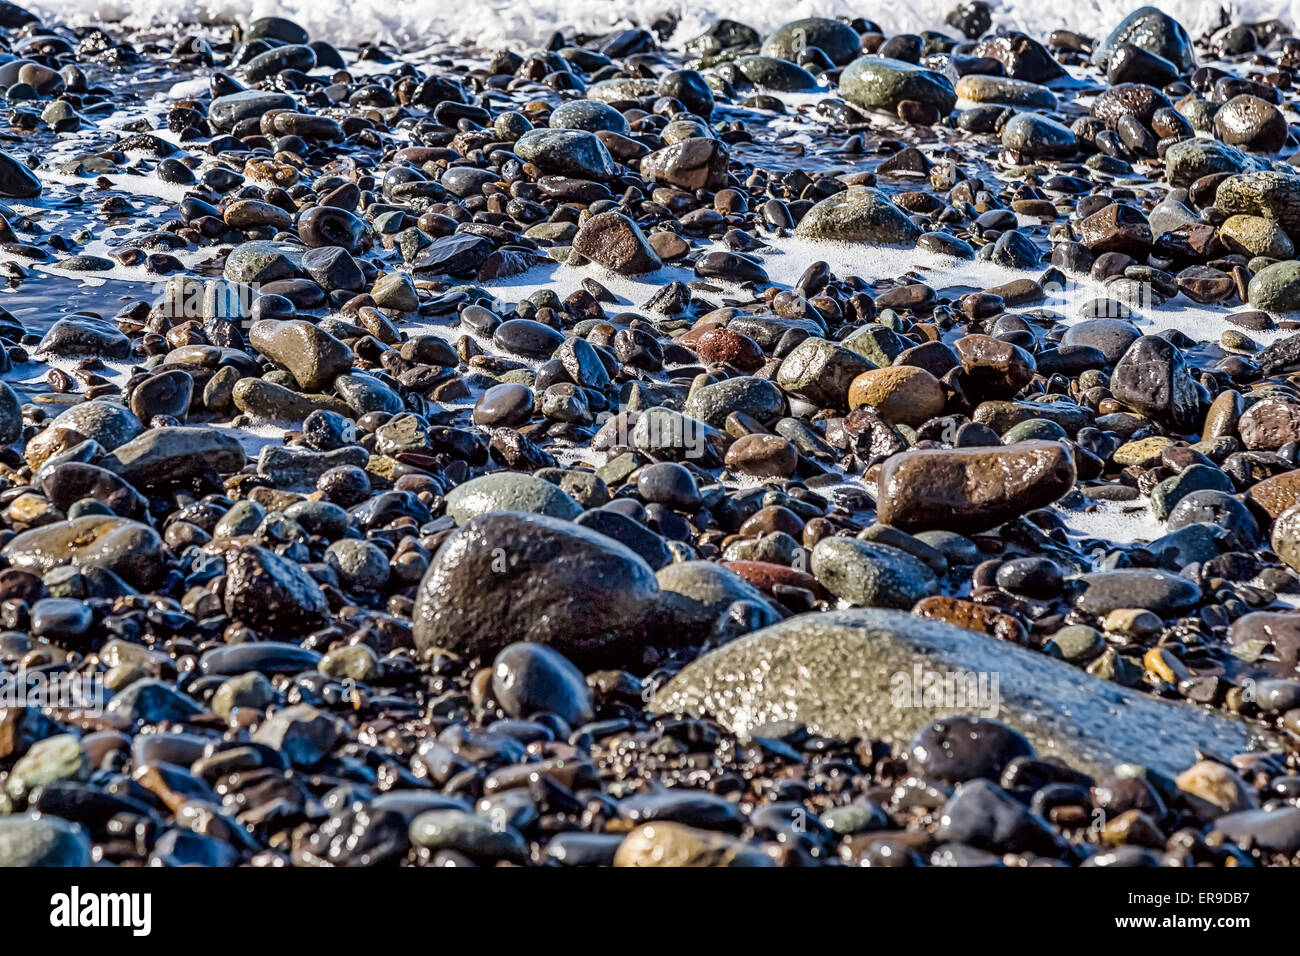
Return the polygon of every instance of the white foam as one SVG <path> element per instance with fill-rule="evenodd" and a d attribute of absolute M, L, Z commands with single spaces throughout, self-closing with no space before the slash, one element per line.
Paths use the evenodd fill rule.
<path fill-rule="evenodd" d="M 207 426 L 230 435 L 238 439 L 250 460 L 256 460 L 264 447 L 282 446 L 286 432 L 293 429 L 285 423 L 262 420 L 254 420 L 237 427 L 230 423 L 212 423 Z"/>
<path fill-rule="evenodd" d="M 956 0 L 914 0 L 908 4 L 862 5 L 842 0 L 788 0 L 782 3 L 755 3 L 750 0 L 523 0 L 480 0 L 456 5 L 437 0 L 255 0 L 53 0 L 33 0 L 25 5 L 35 12 L 79 25 L 118 22 L 137 27 L 190 23 L 224 26 L 266 15 L 284 15 L 302 24 L 314 38 L 354 47 L 364 41 L 387 41 L 409 49 L 435 42 L 465 43 L 485 48 L 509 42 L 542 43 L 556 30 L 600 33 L 633 25 L 648 26 L 668 15 L 678 19 L 672 41 L 679 44 L 701 32 L 719 18 L 737 19 L 765 33 L 788 21 L 807 16 L 869 16 L 891 33 L 945 28 L 944 17 Z M 1019 0 L 994 0 L 994 24 L 1045 36 L 1051 29 L 1068 28 L 1094 34 L 1106 31 L 1141 4 L 1135 0 L 1083 0 L 1065 5 Z M 1294 23 L 1300 20 L 1300 0 L 1251 0 L 1221 4 L 1190 0 L 1167 0 L 1158 6 L 1181 21 L 1192 34 L 1217 26 L 1219 6 L 1232 11 L 1237 22 L 1280 17 Z"/>
<path fill-rule="evenodd" d="M 1091 538 L 1122 542 L 1148 542 L 1162 536 L 1166 530 L 1158 518 L 1152 513 L 1147 498 L 1140 498 L 1132 501 L 1089 501 L 1085 509 L 1076 510 L 1056 509 L 1071 534 L 1081 538 Z"/>
<path fill-rule="evenodd" d="M 27 362 L 15 365 L 7 372 L 0 375 L 0 379 L 13 385 L 26 386 L 33 392 L 48 392 L 48 387 L 43 383 L 49 369 L 56 368 L 71 374 L 85 356 L 52 356 L 41 353 Z M 95 372 L 120 389 L 130 379 L 135 363 L 102 358 L 102 367 Z"/>

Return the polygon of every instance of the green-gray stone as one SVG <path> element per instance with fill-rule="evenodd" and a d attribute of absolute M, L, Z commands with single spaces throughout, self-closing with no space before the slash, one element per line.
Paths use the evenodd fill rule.
<path fill-rule="evenodd" d="M 880 808 L 870 803 L 864 802 L 844 805 L 827 811 L 821 815 L 820 822 L 829 830 L 838 835 L 847 836 L 890 828 L 890 820 Z"/>
<path fill-rule="evenodd" d="M 60 781 L 84 781 L 89 778 L 91 770 L 90 761 L 78 738 L 70 734 L 60 734 L 34 743 L 23 756 L 19 758 L 10 771 L 5 785 L 6 793 L 19 806 L 25 804 L 28 794 L 37 787 Z"/>
<path fill-rule="evenodd" d="M 355 644 L 336 648 L 327 652 L 318 665 L 318 670 L 322 673 L 335 678 L 363 682 L 373 680 L 380 672 L 380 663 L 374 650 L 363 644 Z"/>
<path fill-rule="evenodd" d="M 1229 216 L 1236 214 L 1257 215 L 1276 221 L 1291 235 L 1300 235 L 1300 172 L 1285 171 L 1280 168 L 1247 172 L 1227 178 L 1219 184 L 1215 196 L 1214 206 Z"/>
<path fill-rule="evenodd" d="M 556 518 L 570 520 L 582 513 L 582 506 L 556 485 L 534 476 L 515 472 L 497 472 L 475 478 L 453 489 L 446 495 L 446 513 L 452 516 L 458 524 L 464 524 L 474 517 L 494 511 L 511 511 L 541 514 Z"/>
<path fill-rule="evenodd" d="M 789 60 L 759 55 L 751 55 L 738 58 L 734 64 L 744 77 L 757 87 L 784 92 L 810 92 L 819 88 L 819 83 L 811 73 Z"/>
<path fill-rule="evenodd" d="M 744 738 L 764 724 L 780 720 L 800 721 L 813 733 L 840 738 L 878 738 L 904 748 L 919 728 L 934 720 L 972 712 L 970 707 L 945 706 L 898 699 L 899 675 L 910 681 L 916 663 L 929 672 L 959 671 L 998 676 L 997 718 L 1025 735 L 1043 757 L 1056 756 L 1089 773 L 1106 773 L 1120 760 L 1130 760 L 1175 773 L 1194 763 L 1198 747 L 1234 754 L 1248 747 L 1254 732 L 1244 724 L 1182 704 L 1164 701 L 1098 682 L 1070 665 L 987 636 L 898 611 L 860 609 L 800 615 L 739 639 L 694 661 L 663 687 L 650 703 L 651 711 L 709 716 Z"/>
<path fill-rule="evenodd" d="M 720 19 L 712 24 L 706 31 L 687 42 L 685 50 L 697 55 L 712 53 L 729 48 L 755 46 L 760 43 L 761 37 L 757 31 L 745 24 L 729 19 Z"/>
<path fill-rule="evenodd" d="M 594 132 L 606 130 L 626 135 L 628 128 L 628 122 L 624 116 L 608 104 L 599 100 L 582 99 L 570 101 L 561 105 L 552 111 L 549 121 L 550 129 L 573 129 Z"/>
<path fill-rule="evenodd" d="M 96 442 L 106 450 L 111 451 L 140 435 L 144 430 L 143 424 L 127 407 L 110 402 L 95 400 L 75 405 L 62 412 L 55 418 L 50 427 L 74 431 Z"/>
<path fill-rule="evenodd" d="M 734 411 L 744 412 L 765 423 L 779 417 L 784 410 L 785 400 L 779 388 L 770 381 L 750 376 L 737 376 L 696 390 L 687 401 L 684 411 L 687 416 L 702 421 L 715 428 L 723 428 L 728 415 Z"/>
<path fill-rule="evenodd" d="M 597 82 L 588 88 L 587 97 L 605 102 L 614 102 L 640 99 L 654 96 L 657 90 L 658 80 L 643 78 L 615 78 Z"/>
<path fill-rule="evenodd" d="M 1252 277 L 1248 286 L 1248 301 L 1251 307 L 1270 312 L 1280 313 L 1300 310 L 1300 260 L 1286 260 L 1268 265 Z"/>
<path fill-rule="evenodd" d="M 777 373 L 777 382 L 784 389 L 818 405 L 839 408 L 846 407 L 850 385 L 858 375 L 875 367 L 872 363 L 857 353 L 826 339 L 810 337 L 799 343 L 782 362 Z"/>
<path fill-rule="evenodd" d="M 821 239 L 896 245 L 914 245 L 921 235 L 921 229 L 883 193 L 873 187 L 852 187 L 820 201 L 804 215 L 796 228 L 796 236 L 808 239 Z"/>
<path fill-rule="evenodd" d="M 239 707 L 261 710 L 270 705 L 275 699 L 275 692 L 268 678 L 259 672 L 254 671 L 228 678 L 217 689 L 211 701 L 211 710 L 223 719 L 227 719 L 234 708 Z"/>
<path fill-rule="evenodd" d="M 90 867 L 92 863 L 92 845 L 88 834 L 81 826 L 47 814 L 0 816 L 0 868 L 55 867 Z"/>
<path fill-rule="evenodd" d="M 957 97 L 952 83 L 944 75 L 908 62 L 890 58 L 871 55 L 859 57 L 844 69 L 840 78 L 840 91 L 844 99 L 856 106 L 872 110 L 896 112 L 900 101 L 915 100 L 935 107 L 941 116 L 947 116 L 954 108 Z"/>
<path fill-rule="evenodd" d="M 1020 113 L 1010 119 L 1003 128 L 1001 141 L 1004 147 L 1011 149 L 1030 157 L 1067 156 L 1077 149 L 1076 137 L 1070 129 L 1059 122 L 1048 117 L 1030 113 Z"/>
<path fill-rule="evenodd" d="M 253 284 L 269 283 L 276 280 L 303 277 L 302 257 L 307 249 L 294 243 L 257 240 L 241 243 L 228 255 L 224 269 L 224 277 L 231 282 Z"/>
<path fill-rule="evenodd" d="M 1064 627 L 1052 634 L 1051 638 L 1044 644 L 1044 653 L 1071 663 L 1091 660 L 1104 650 L 1105 642 L 1100 632 L 1095 628 L 1084 625 L 1073 625 Z"/>
<path fill-rule="evenodd" d="M 610 499 L 607 483 L 597 473 L 583 470 L 556 467 L 542 469 L 534 473 L 535 477 L 554 483 L 576 500 L 584 509 L 597 508 L 607 503 Z"/>
<path fill-rule="evenodd" d="M 873 542 L 838 536 L 823 538 L 812 550 L 811 569 L 820 584 L 836 596 L 856 606 L 909 609 L 920 599 L 938 592 L 938 580 L 933 571 L 914 556 L 894 547 Z"/>
<path fill-rule="evenodd" d="M 790 22 L 773 31 L 762 44 L 761 53 L 765 56 L 794 61 L 800 52 L 810 47 L 818 47 L 837 65 L 842 66 L 850 62 L 860 53 L 861 39 L 851 27 L 840 21 L 822 17 L 809 17 Z"/>
<path fill-rule="evenodd" d="M 242 90 L 238 92 L 218 97 L 212 100 L 208 113 L 209 122 L 217 129 L 223 132 L 228 132 L 242 120 L 261 116 L 270 110 L 293 110 L 296 106 L 293 97 L 285 93 L 259 90 Z"/>
<path fill-rule="evenodd" d="M 1003 444 L 1012 444 L 1023 441 L 1038 440 L 1056 441 L 1068 438 L 1066 432 L 1058 423 L 1048 419 L 1036 418 L 1023 421 L 1013 426 L 1002 435 Z"/>
<path fill-rule="evenodd" d="M 960 97 L 973 102 L 987 104 L 1000 104 L 1054 110 L 1058 107 L 1058 99 L 1051 89 L 1040 84 L 1014 78 L 981 74 L 967 74 L 958 80 L 955 90 Z"/>
<path fill-rule="evenodd" d="M 119 447 L 98 463 L 138 487 L 198 477 L 209 470 L 228 475 L 241 469 L 247 461 L 241 444 L 235 436 L 212 428 L 177 426 L 151 429 Z"/>
<path fill-rule="evenodd" d="M 757 606 L 772 623 L 781 617 L 761 591 L 733 571 L 716 563 L 705 561 L 683 561 L 666 565 L 656 572 L 664 618 L 683 631 L 707 630 L 736 601 L 747 601 Z"/>
<path fill-rule="evenodd" d="M 1181 72 L 1191 71 L 1195 64 L 1195 56 L 1192 42 L 1186 30 L 1177 20 L 1153 6 L 1144 6 L 1128 14 L 1096 47 L 1092 55 L 1093 64 L 1102 70 L 1106 69 L 1111 57 L 1119 46 L 1128 43 L 1168 60 Z"/>
<path fill-rule="evenodd" d="M 615 178 L 619 170 L 603 143 L 590 131 L 571 129 L 533 129 L 523 134 L 515 144 L 515 152 L 523 159 L 536 165 L 545 172 L 603 181 Z"/>
<path fill-rule="evenodd" d="M 899 355 L 914 343 L 906 340 L 893 329 L 879 323 L 871 323 L 861 327 L 839 342 L 843 347 L 862 356 L 875 365 L 882 368 L 890 366 Z"/>
<path fill-rule="evenodd" d="M 1217 490 L 1232 494 L 1235 489 L 1231 478 L 1220 469 L 1202 464 L 1193 464 L 1177 474 L 1160 482 L 1151 492 L 1151 511 L 1158 519 L 1165 520 L 1174 507 L 1183 497 L 1196 491 L 1207 490 Z"/>
<path fill-rule="evenodd" d="M 1212 139 L 1198 137 L 1173 143 L 1165 153 L 1166 179 L 1173 187 L 1186 187 L 1203 176 L 1221 172 L 1236 173 L 1254 166 L 1254 162 L 1242 151 Z"/>
<path fill-rule="evenodd" d="M 710 438 L 718 431 L 708 424 L 665 407 L 653 407 L 639 414 L 631 431 L 630 440 L 633 447 L 657 459 L 678 461 L 699 459 L 708 454 Z M 602 478 L 608 482 L 611 478 L 602 472 Z"/>

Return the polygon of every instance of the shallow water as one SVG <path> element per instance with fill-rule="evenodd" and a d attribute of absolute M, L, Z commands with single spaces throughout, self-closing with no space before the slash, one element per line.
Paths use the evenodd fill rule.
<path fill-rule="evenodd" d="M 844 0 L 787 0 L 781 3 L 756 3 L 748 0 L 598 0 L 478 0 L 471 4 L 448 4 L 438 0 L 405 0 L 399 4 L 379 0 L 193 0 L 35 0 L 26 7 L 76 25 L 118 20 L 134 27 L 194 23 L 224 26 L 266 15 L 285 15 L 304 25 L 314 37 L 346 46 L 369 41 L 393 42 L 411 50 L 437 39 L 489 48 L 513 41 L 540 43 L 557 30 L 599 33 L 622 27 L 665 23 L 672 41 L 683 43 L 722 17 L 740 20 L 765 33 L 788 21 L 807 16 L 866 16 L 881 24 L 890 33 L 942 29 L 944 16 L 955 4 L 954 0 L 917 0 L 904 4 L 861 5 Z M 1059 27 L 1095 32 L 1103 24 L 1114 24 L 1141 4 L 1138 0 L 1082 0 L 1067 4 L 1044 3 L 1039 0 L 992 0 L 995 22 L 1039 36 Z M 1193 35 L 1218 25 L 1220 6 L 1232 9 L 1236 23 L 1278 18 L 1300 21 L 1300 0 L 1245 0 L 1220 4 L 1186 0 L 1168 0 L 1156 5 L 1183 23 Z"/>

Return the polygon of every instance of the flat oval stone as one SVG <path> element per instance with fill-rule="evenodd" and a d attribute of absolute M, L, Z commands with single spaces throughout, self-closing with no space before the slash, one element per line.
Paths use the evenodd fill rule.
<path fill-rule="evenodd" d="M 1086 613 L 1101 616 L 1119 608 L 1145 608 L 1163 616 L 1175 615 L 1195 607 L 1201 597 L 1200 588 L 1192 581 L 1173 573 L 1136 569 L 1121 569 L 1085 574 L 1078 579 L 1081 590 L 1075 601 L 1075 606 Z"/>
<path fill-rule="evenodd" d="M 322 655 L 318 652 L 289 643 L 273 641 L 261 641 L 248 643 L 220 646 L 205 652 L 200 659 L 200 668 L 203 674 L 222 675 L 238 675 L 253 671 L 268 675 L 283 674 L 294 674 L 315 669 Z"/>
<path fill-rule="evenodd" d="M 994 450 L 984 448 L 910 451 L 889 458 L 882 468 L 877 501 L 878 519 L 907 531 L 951 529 L 955 524 L 967 532 L 985 530 L 1059 499 L 1073 487 L 1075 479 L 1074 461 L 1064 446 L 1055 442 L 1029 441 Z"/>

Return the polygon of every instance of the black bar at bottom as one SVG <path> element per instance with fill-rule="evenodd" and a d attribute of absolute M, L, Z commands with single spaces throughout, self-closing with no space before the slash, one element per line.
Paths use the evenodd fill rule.
<path fill-rule="evenodd" d="M 1040 922 L 1056 936 L 1066 925 L 1071 939 L 1196 933 L 1215 936 L 1282 929 L 1294 923 L 1288 903 L 1294 889 L 1288 877 L 1264 869 L 996 870 L 859 870 L 708 872 L 698 870 L 652 873 L 534 870 L 507 873 L 349 870 L 99 868 L 91 869 L 10 871 L 5 895 L 11 917 L 22 913 L 24 936 L 85 941 L 189 943 L 229 931 L 287 930 L 296 946 L 376 943 L 380 928 L 402 922 L 418 937 L 419 913 L 447 926 L 498 926 L 527 918 L 579 920 L 589 932 L 605 921 L 625 932 L 637 921 L 636 912 L 655 899 L 680 916 L 698 917 L 711 912 L 739 934 L 752 924 L 743 914 L 760 899 L 763 913 L 794 929 L 804 922 L 820 936 L 838 924 L 854 937 L 872 925 L 998 931 L 1011 921 L 1027 930 Z M 847 924 L 833 917 L 844 902 L 858 897 L 865 909 Z"/>

